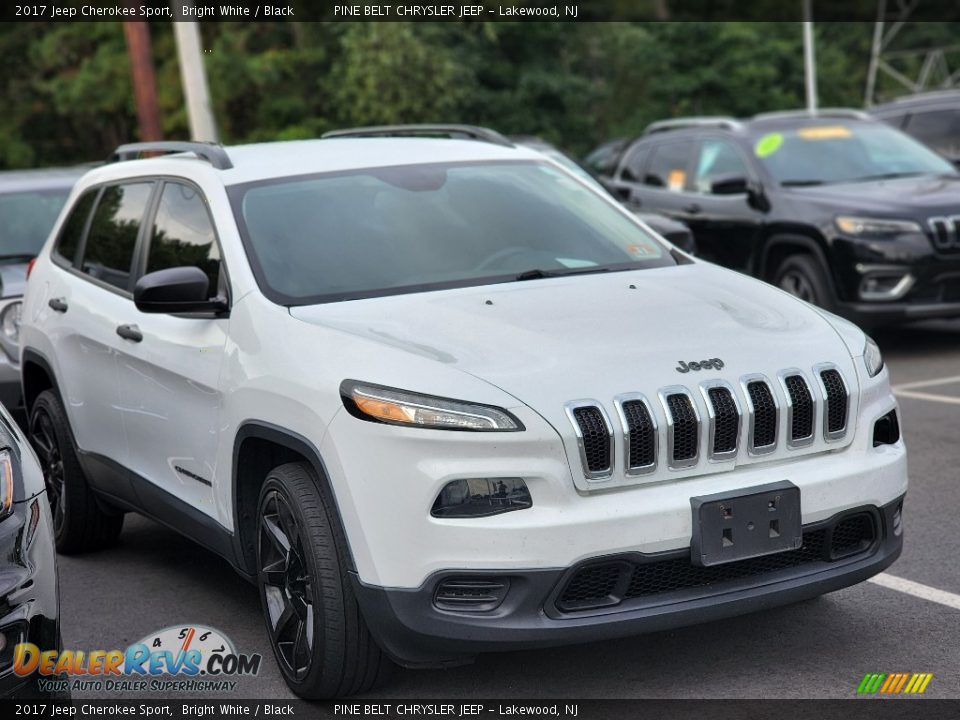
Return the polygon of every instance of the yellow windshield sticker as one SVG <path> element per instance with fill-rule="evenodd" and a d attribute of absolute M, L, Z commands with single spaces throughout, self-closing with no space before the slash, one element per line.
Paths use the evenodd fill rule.
<path fill-rule="evenodd" d="M 668 190 L 675 191 L 679 191 L 683 190 L 685 184 L 686 174 L 684 170 L 671 170 L 668 176 L 668 180 L 667 184 Z"/>
<path fill-rule="evenodd" d="M 766 157 L 777 151 L 782 145 L 784 138 L 782 133 L 768 133 L 759 139 L 754 146 L 755 155 L 760 158 Z"/>
<path fill-rule="evenodd" d="M 853 136 L 849 128 L 842 126 L 814 126 L 797 129 L 798 136 L 805 140 L 822 140 L 848 138 Z"/>

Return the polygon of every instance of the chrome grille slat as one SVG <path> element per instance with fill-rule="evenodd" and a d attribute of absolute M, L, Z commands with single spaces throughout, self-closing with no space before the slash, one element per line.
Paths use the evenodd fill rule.
<path fill-rule="evenodd" d="M 671 386 L 658 391 L 667 421 L 667 464 L 672 469 L 680 469 L 695 466 L 699 460 L 700 452 L 700 416 L 693 398 L 689 390 L 682 386 Z"/>
<path fill-rule="evenodd" d="M 741 411 L 733 388 L 724 381 L 717 380 L 700 383 L 700 389 L 707 408 L 709 422 L 707 435 L 709 444 L 708 453 L 710 460 L 721 461 L 735 458 L 739 448 L 739 439 L 741 427 Z"/>
<path fill-rule="evenodd" d="M 804 374 L 798 369 L 792 368 L 778 373 L 783 392 L 787 402 L 786 409 L 787 414 L 786 425 L 787 432 L 786 443 L 789 448 L 794 449 L 808 446 L 813 443 L 815 438 L 814 433 L 816 413 L 816 401 Z"/>
<path fill-rule="evenodd" d="M 569 403 L 566 409 L 577 436 L 582 466 L 588 479 L 601 479 L 611 476 L 613 469 L 613 437 L 612 426 L 601 404 L 593 399 Z"/>
<path fill-rule="evenodd" d="M 762 455 L 776 451 L 779 431 L 779 406 L 770 382 L 764 375 L 755 374 L 741 377 L 741 385 L 747 402 L 748 426 L 748 454 L 753 455 Z"/>
<path fill-rule="evenodd" d="M 837 367 L 831 364 L 821 364 L 814 369 L 820 385 L 824 404 L 823 421 L 823 434 L 826 441 L 836 441 L 846 436 L 850 407 L 850 391 Z"/>
<path fill-rule="evenodd" d="M 651 473 L 656 469 L 658 450 L 658 437 L 659 431 L 653 411 L 645 397 L 639 394 L 619 395 L 615 400 L 615 406 L 620 419 L 623 436 L 625 475 L 633 476 Z"/>

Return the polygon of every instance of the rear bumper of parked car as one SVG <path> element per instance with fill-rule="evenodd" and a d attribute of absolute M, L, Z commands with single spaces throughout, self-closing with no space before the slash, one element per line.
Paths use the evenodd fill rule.
<path fill-rule="evenodd" d="M 42 695 L 36 683 L 36 677 L 20 677 L 13 672 L 13 654 L 15 645 L 22 642 L 32 643 L 42 650 L 60 650 L 56 567 L 51 515 L 45 493 L 25 501 L 14 503 L 14 513 L 0 522 L 0 554 L 5 560 L 5 569 L 0 575 L 0 632 L 4 637 L 4 646 L 0 653 L 0 697 L 36 697 Z"/>
<path fill-rule="evenodd" d="M 689 564 L 689 550 L 650 554 L 630 553 L 591 559 L 569 568 L 493 571 L 445 571 L 434 574 L 417 589 L 390 589 L 364 585 L 354 574 L 353 585 L 368 625 L 383 649 L 399 663 L 409 667 L 444 666 L 468 662 L 478 653 L 600 641 L 706 622 L 789 604 L 856 584 L 884 570 L 899 557 L 903 543 L 902 496 L 885 505 L 852 508 L 825 520 L 804 525 L 804 548 L 789 553 L 806 553 L 792 561 L 784 554 L 740 563 L 753 563 L 754 573 L 738 563 L 706 569 Z M 590 568 L 618 563 L 635 577 L 652 570 L 660 580 L 637 586 L 646 589 L 646 594 L 599 607 L 565 611 L 562 599 L 574 577 Z M 447 581 L 485 581 L 506 588 L 499 605 L 485 612 L 449 611 L 438 607 L 438 590 Z M 873 539 L 857 550 L 836 557 L 836 538 L 844 534 L 842 522 L 869 516 L 873 525 Z M 667 562 L 672 569 L 662 572 Z"/>

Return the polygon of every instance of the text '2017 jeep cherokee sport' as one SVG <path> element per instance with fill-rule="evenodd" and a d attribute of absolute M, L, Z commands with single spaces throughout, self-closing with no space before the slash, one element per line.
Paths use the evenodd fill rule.
<path fill-rule="evenodd" d="M 228 148 L 194 143 L 163 146 L 183 154 L 109 164 L 83 177 L 29 280 L 23 323 L 24 388 L 34 427 L 54 427 L 65 464 L 64 524 L 56 539 L 63 553 L 101 546 L 117 538 L 124 510 L 144 512 L 209 547 L 258 584 L 274 653 L 290 688 L 306 698 L 344 694 L 370 688 L 391 665 L 438 666 L 461 663 L 480 652 L 598 640 L 720 618 L 807 598 L 864 580 L 891 564 L 902 550 L 901 510 L 908 476 L 894 398 L 877 348 L 859 329 L 761 282 L 691 259 L 660 241 L 604 193 L 534 151 L 520 149 L 489 130 L 459 127 L 352 130 L 319 140 Z M 452 137 L 397 137 L 419 131 Z"/>

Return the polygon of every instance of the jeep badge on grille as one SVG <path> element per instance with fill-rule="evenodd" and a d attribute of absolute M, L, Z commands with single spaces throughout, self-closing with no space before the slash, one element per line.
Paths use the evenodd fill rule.
<path fill-rule="evenodd" d="M 724 366 L 723 361 L 717 358 L 706 360 L 702 360 L 698 362 L 693 361 L 689 362 L 679 361 L 679 366 L 674 369 L 681 373 L 687 373 L 691 371 L 697 371 L 709 369 L 721 370 Z"/>

